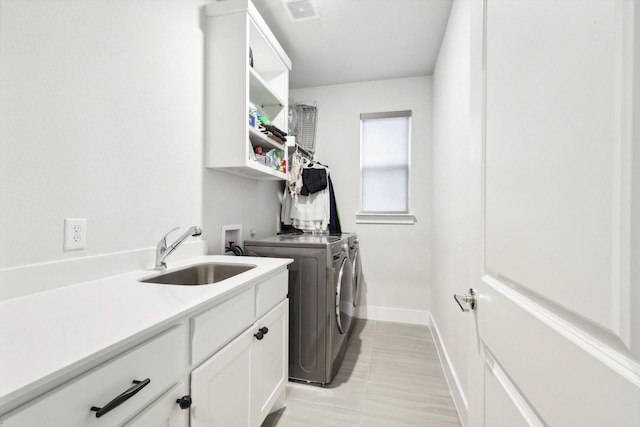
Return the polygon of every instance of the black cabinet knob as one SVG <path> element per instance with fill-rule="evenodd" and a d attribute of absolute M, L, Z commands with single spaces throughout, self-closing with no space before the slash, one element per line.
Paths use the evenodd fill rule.
<path fill-rule="evenodd" d="M 188 395 L 186 395 L 182 397 L 178 399 L 177 399 L 176 403 L 178 403 L 181 409 L 189 409 L 192 404 L 192 398 Z"/>
<path fill-rule="evenodd" d="M 261 340 L 264 338 L 264 333 L 260 331 L 258 331 L 255 335 L 254 333 L 254 337 L 256 337 L 256 339 Z"/>
<path fill-rule="evenodd" d="M 265 336 L 268 332 L 268 328 L 267 327 L 263 327 L 258 330 L 263 333 Z"/>

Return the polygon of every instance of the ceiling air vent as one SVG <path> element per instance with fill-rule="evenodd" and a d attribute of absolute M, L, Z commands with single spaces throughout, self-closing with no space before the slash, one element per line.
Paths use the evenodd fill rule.
<path fill-rule="evenodd" d="M 292 22 L 297 22 L 319 18 L 319 14 L 316 6 L 314 1 L 310 0 L 282 0 L 282 3 L 288 15 Z"/>

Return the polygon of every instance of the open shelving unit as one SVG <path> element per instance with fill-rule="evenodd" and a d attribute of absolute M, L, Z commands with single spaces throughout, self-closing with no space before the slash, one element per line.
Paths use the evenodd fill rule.
<path fill-rule="evenodd" d="M 288 90 L 291 61 L 255 7 L 250 0 L 227 0 L 206 5 L 207 17 L 207 85 L 205 121 L 206 125 L 206 143 L 205 166 L 254 179 L 286 179 L 286 174 L 274 168 L 258 162 L 254 153 L 256 147 L 262 147 L 263 151 L 276 150 L 280 158 L 286 160 L 286 147 L 249 125 L 249 103 L 253 103 L 277 128 L 288 131 Z M 253 66 L 249 65 L 250 51 L 253 59 Z"/>

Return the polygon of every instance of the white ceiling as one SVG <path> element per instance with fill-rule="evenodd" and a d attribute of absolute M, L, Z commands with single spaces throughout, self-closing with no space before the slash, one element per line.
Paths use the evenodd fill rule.
<path fill-rule="evenodd" d="M 394 78 L 430 75 L 433 70 L 453 0 L 314 0 L 320 15 L 319 19 L 295 22 L 291 22 L 280 0 L 252 0 L 291 59 L 293 67 L 290 77 L 290 87 L 297 88 Z"/>

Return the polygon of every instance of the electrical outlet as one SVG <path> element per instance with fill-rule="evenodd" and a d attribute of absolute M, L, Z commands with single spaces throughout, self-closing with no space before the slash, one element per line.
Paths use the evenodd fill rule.
<path fill-rule="evenodd" d="M 66 218 L 64 221 L 64 237 L 63 250 L 78 250 L 86 248 L 86 218 Z"/>

